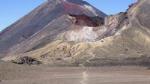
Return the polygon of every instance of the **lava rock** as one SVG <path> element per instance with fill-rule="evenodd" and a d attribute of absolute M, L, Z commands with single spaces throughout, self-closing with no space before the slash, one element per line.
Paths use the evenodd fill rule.
<path fill-rule="evenodd" d="M 20 58 L 12 62 L 18 64 L 22 64 L 35 65 L 41 64 L 41 62 L 33 58 L 27 56 L 21 57 Z"/>

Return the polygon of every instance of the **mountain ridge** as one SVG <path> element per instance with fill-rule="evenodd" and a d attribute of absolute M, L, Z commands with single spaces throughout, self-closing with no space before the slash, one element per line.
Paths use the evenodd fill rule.
<path fill-rule="evenodd" d="M 51 22 L 56 18 L 60 18 L 58 17 L 66 13 L 67 14 L 63 7 L 63 4 L 62 3 L 58 3 L 58 1 L 61 1 L 63 0 L 57 0 L 57 1 L 51 0 L 50 0 L 44 3 L 40 6 L 38 7 L 27 15 L 23 17 L 23 18 L 19 20 L 11 26 L 2 31 L 0 35 L 0 41 L 1 39 L 0 46 L 1 46 L 0 49 L 1 53 L 2 51 L 6 52 L 6 50 L 7 50 L 11 47 L 26 40 L 27 39 L 31 36 L 35 34 L 45 27 Z M 83 4 L 83 1 L 81 0 L 79 0 L 81 4 L 81 1 Z M 8 45 L 3 45 L 6 44 Z M 104 15 L 103 13 L 102 15 Z"/>
<path fill-rule="evenodd" d="M 88 10 L 81 5 L 79 8 L 75 7 L 70 3 L 69 6 L 75 10 L 80 10 L 80 8 L 84 10 L 81 14 L 75 13 L 69 9 L 67 9 L 67 14 L 62 15 L 55 19 L 39 32 L 34 36 L 27 40 L 10 48 L 8 53 L 2 60 L 9 61 L 14 61 L 19 62 L 22 57 L 26 56 L 34 58 L 44 64 L 57 65 L 64 65 L 71 66 L 69 65 L 78 66 L 83 65 L 88 66 L 111 65 L 144 65 L 149 64 L 150 56 L 149 57 L 150 51 L 149 53 L 150 47 L 150 32 L 149 27 L 150 29 L 149 23 L 150 19 L 148 16 L 150 15 L 149 8 L 150 0 L 138 0 L 137 2 L 129 6 L 129 8 L 126 12 L 122 12 L 115 15 L 107 16 L 104 17 L 100 15 L 99 17 L 93 13 L 89 11 L 89 16 L 84 13 Z M 90 13 L 94 14 L 92 17 Z M 68 1 L 66 5 L 68 6 Z M 60 1 L 66 1 L 62 0 Z"/>

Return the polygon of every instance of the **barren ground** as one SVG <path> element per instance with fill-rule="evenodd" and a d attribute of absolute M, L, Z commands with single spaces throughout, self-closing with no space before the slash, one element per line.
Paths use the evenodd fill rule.
<path fill-rule="evenodd" d="M 21 65 L 17 65 L 9 63 L 0 62 L 0 84 L 150 84 L 150 70 L 144 67 L 126 66 L 105 67 L 92 67 L 88 68 L 76 67 L 52 67 L 44 65 L 35 66 Z"/>

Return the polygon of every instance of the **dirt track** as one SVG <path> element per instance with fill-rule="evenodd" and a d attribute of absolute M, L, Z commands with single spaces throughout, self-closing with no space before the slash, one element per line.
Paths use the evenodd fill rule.
<path fill-rule="evenodd" d="M 108 67 L 88 68 L 70 67 L 64 67 L 59 68 L 47 66 L 39 66 L 15 65 L 13 64 L 0 62 L 0 84 L 150 84 L 150 70 L 146 69 L 148 68 L 140 67 L 132 67 L 126 66 L 122 67 L 116 66 L 118 67 Z"/>

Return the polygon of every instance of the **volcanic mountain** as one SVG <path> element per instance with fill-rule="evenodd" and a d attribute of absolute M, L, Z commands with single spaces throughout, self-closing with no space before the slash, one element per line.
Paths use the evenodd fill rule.
<path fill-rule="evenodd" d="M 130 5 L 126 12 L 122 12 L 118 14 L 114 15 L 108 16 L 95 8 L 86 2 L 81 0 L 49 0 L 43 4 L 21 19 L 0 33 L 0 51 L 1 55 L 5 61 L 14 61 L 18 63 L 22 57 L 30 57 L 35 59 L 39 61 L 44 64 L 59 65 L 87 65 L 96 66 L 106 64 L 112 65 L 123 64 L 146 64 L 150 63 L 150 24 L 149 26 L 150 20 L 150 11 L 149 13 L 150 5 L 150 0 L 139 0 L 135 3 Z"/>
<path fill-rule="evenodd" d="M 82 23 L 78 21 L 77 19 L 76 23 L 79 24 L 81 23 L 81 24 L 94 26 L 99 25 L 95 22 L 92 22 L 89 17 L 95 17 L 96 20 L 97 16 L 100 20 L 101 22 L 101 18 L 103 20 L 106 15 L 92 6 L 86 2 L 81 0 L 49 0 L 47 1 L 38 7 L 30 13 L 25 16 L 7 28 L 0 33 L 0 53 L 3 54 L 8 53 L 9 50 L 12 49 L 17 52 L 18 50 L 24 52 L 33 48 L 37 47 L 37 46 L 46 44 L 52 41 L 56 38 L 57 35 L 63 32 L 68 30 L 72 24 L 74 24 L 71 18 L 80 15 L 82 16 L 83 14 L 83 18 L 81 18 L 81 20 L 83 23 L 82 19 L 87 19 L 87 24 Z M 77 17 L 80 18 L 80 17 L 81 16 Z"/>

